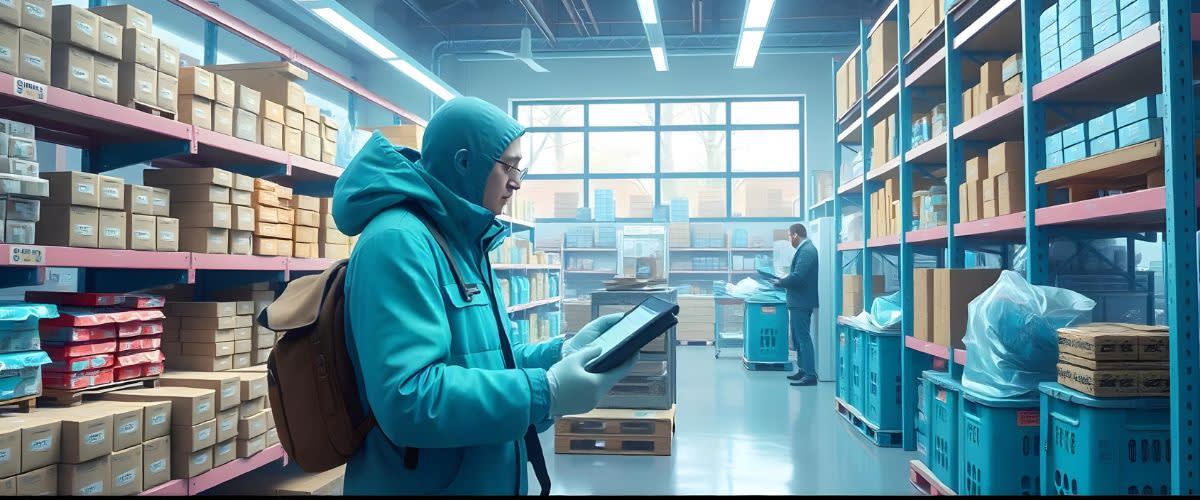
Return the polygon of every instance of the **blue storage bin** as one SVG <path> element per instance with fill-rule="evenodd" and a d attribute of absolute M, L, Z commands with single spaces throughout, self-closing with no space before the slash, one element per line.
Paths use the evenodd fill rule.
<path fill-rule="evenodd" d="M 1171 474 L 1169 465 L 1170 451 L 1170 398 L 1094 398 L 1054 383 L 1039 383 L 1042 419 L 1041 438 L 1046 445 L 1041 462 L 1042 495 L 1060 494 L 1085 495 L 1170 494 Z"/>
<path fill-rule="evenodd" d="M 1066 41 L 1061 45 L 1069 47 L 1073 47 L 1074 40 L 1080 37 L 1090 38 L 1091 19 L 1076 19 L 1069 22 L 1059 22 L 1058 37 L 1061 40 Z"/>
<path fill-rule="evenodd" d="M 1045 142 L 1046 151 L 1049 152 L 1057 151 L 1061 151 L 1063 146 L 1062 137 L 1061 133 L 1054 133 L 1046 136 Z"/>
<path fill-rule="evenodd" d="M 1125 147 L 1141 143 L 1152 139 L 1159 138 L 1163 135 L 1161 118 L 1148 118 L 1150 119 L 1141 120 L 1125 126 L 1118 129 L 1117 138 L 1118 147 Z"/>
<path fill-rule="evenodd" d="M 866 333 L 855 329 L 849 329 L 850 337 L 852 343 L 851 350 L 850 381 L 851 379 L 848 403 L 856 409 L 861 409 L 863 405 L 865 389 L 866 361 Z"/>
<path fill-rule="evenodd" d="M 1085 142 L 1087 138 L 1086 123 L 1078 123 L 1064 129 L 1061 133 L 1061 146 L 1064 150 L 1071 146 Z"/>
<path fill-rule="evenodd" d="M 1137 99 L 1129 103 L 1119 107 L 1114 111 L 1116 126 L 1120 128 L 1148 118 L 1159 117 L 1159 100 L 1157 95 L 1153 95 Z"/>
<path fill-rule="evenodd" d="M 930 430 L 929 467 L 942 483 L 955 491 L 959 490 L 959 400 L 962 389 L 960 384 L 945 372 L 928 370 L 923 372 L 924 378 L 930 382 L 930 390 L 927 396 L 930 401 Z"/>
<path fill-rule="evenodd" d="M 916 439 L 916 452 L 918 453 L 920 460 L 928 466 L 930 464 L 928 451 L 930 447 L 930 431 L 931 395 L 933 384 L 922 377 L 918 377 L 919 386 L 916 392 L 917 400 L 915 421 Z"/>
<path fill-rule="evenodd" d="M 1039 17 L 1039 25 L 1042 32 L 1044 32 L 1056 28 L 1056 26 L 1058 15 L 1057 5 L 1052 5 L 1041 13 Z"/>
<path fill-rule="evenodd" d="M 1156 14 L 1147 14 L 1130 20 L 1127 23 L 1123 17 L 1120 35 L 1122 39 L 1131 37 L 1135 35 L 1139 32 L 1149 27 L 1158 20 Z"/>
<path fill-rule="evenodd" d="M 1063 158 L 1063 154 L 1061 150 L 1059 151 L 1047 151 L 1047 167 L 1053 167 L 1061 165 L 1064 163 Z"/>
<path fill-rule="evenodd" d="M 1134 0 L 1127 3 L 1120 8 L 1120 16 L 1125 24 L 1125 20 L 1130 20 L 1145 16 L 1152 15 L 1157 16 L 1160 12 L 1160 0 Z"/>
<path fill-rule="evenodd" d="M 1088 152 L 1090 156 L 1098 155 L 1113 150 L 1117 148 L 1117 136 L 1115 132 L 1111 132 L 1089 140 L 1088 145 Z"/>
<path fill-rule="evenodd" d="M 1091 140 L 1115 131 L 1116 127 L 1115 116 L 1113 112 L 1106 112 L 1096 117 L 1091 119 L 1086 122 L 1086 130 L 1088 139 Z"/>
<path fill-rule="evenodd" d="M 837 397 L 849 403 L 851 359 L 852 342 L 850 333 L 848 328 L 838 325 L 837 342 L 837 368 L 836 389 Z"/>
<path fill-rule="evenodd" d="M 1062 69 L 1069 68 L 1081 62 L 1091 55 L 1092 43 L 1089 37 L 1086 41 L 1081 41 L 1068 47 L 1064 46 L 1061 50 L 1064 52 L 1060 61 L 1060 65 Z"/>
<path fill-rule="evenodd" d="M 1101 40 L 1113 36 L 1119 36 L 1121 25 L 1120 17 L 1114 13 L 1108 16 L 1100 18 L 1094 17 L 1092 21 L 1092 36 L 1093 40 Z"/>
<path fill-rule="evenodd" d="M 1120 8 L 1119 0 L 1091 0 L 1090 7 L 1091 18 L 1094 20 L 1099 19 L 1105 19 L 1112 16 L 1116 16 Z"/>
<path fill-rule="evenodd" d="M 867 366 L 864 416 L 882 430 L 896 430 L 901 428 L 901 382 L 899 366 L 901 342 L 901 335 L 867 333 Z"/>
<path fill-rule="evenodd" d="M 774 363 L 788 362 L 788 311 L 784 302 L 764 302 L 746 301 L 744 317 L 744 337 L 743 346 L 745 359 L 751 362 Z"/>
<path fill-rule="evenodd" d="M 1062 153 L 1062 160 L 1064 163 L 1068 163 L 1086 158 L 1088 157 L 1088 145 L 1086 141 L 1071 146 L 1065 147 Z"/>
<path fill-rule="evenodd" d="M 1040 441 L 1040 403 L 1038 397 L 1016 398 L 990 398 L 965 390 L 961 393 L 960 430 L 961 436 L 960 495 L 1038 495 L 1040 491 L 1039 473 Z"/>

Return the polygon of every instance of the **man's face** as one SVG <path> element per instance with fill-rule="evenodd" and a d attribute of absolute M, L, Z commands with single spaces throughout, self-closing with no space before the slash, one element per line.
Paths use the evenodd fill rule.
<path fill-rule="evenodd" d="M 499 162 L 495 162 L 486 184 L 483 197 L 483 206 L 495 214 L 500 214 L 513 194 L 521 188 L 520 172 L 511 170 L 515 168 L 520 170 L 522 161 L 521 146 L 521 137 L 511 143 L 502 154 Z"/>
<path fill-rule="evenodd" d="M 795 233 L 789 232 L 790 242 L 793 248 L 798 248 L 802 240 L 802 239 L 799 235 Z"/>

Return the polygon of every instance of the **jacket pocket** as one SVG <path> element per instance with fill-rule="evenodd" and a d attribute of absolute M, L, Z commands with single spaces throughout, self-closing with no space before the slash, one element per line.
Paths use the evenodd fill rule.
<path fill-rule="evenodd" d="M 442 289 L 444 297 L 454 308 L 459 309 L 473 307 L 490 305 L 491 303 L 489 296 L 483 289 L 481 284 L 477 283 L 466 284 L 468 288 L 474 287 L 480 293 L 473 295 L 470 301 L 466 300 L 456 284 L 443 285 Z"/>

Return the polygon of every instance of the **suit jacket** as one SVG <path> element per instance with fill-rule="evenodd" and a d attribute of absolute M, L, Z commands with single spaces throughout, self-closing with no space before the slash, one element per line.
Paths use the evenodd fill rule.
<path fill-rule="evenodd" d="M 786 290 L 787 304 L 788 308 L 814 309 L 818 307 L 818 253 L 812 242 L 806 239 L 797 249 L 792 261 L 790 274 L 780 279 L 778 286 Z"/>

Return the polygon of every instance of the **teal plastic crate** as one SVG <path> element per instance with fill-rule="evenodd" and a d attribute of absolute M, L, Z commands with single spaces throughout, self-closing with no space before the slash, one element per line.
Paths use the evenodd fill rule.
<path fill-rule="evenodd" d="M 901 428 L 901 393 L 900 362 L 901 336 L 896 334 L 867 333 L 866 391 L 864 395 L 865 417 L 881 429 L 889 430 Z"/>
<path fill-rule="evenodd" d="M 837 397 L 849 403 L 851 359 L 851 350 L 852 344 L 851 335 L 848 328 L 839 325 L 837 328 L 837 372 L 836 385 Z"/>
<path fill-rule="evenodd" d="M 918 377 L 918 384 L 915 421 L 916 439 L 916 451 L 921 461 L 927 466 L 930 464 L 928 451 L 930 444 L 930 420 L 931 406 L 929 393 L 932 391 L 932 383 L 922 377 Z"/>
<path fill-rule="evenodd" d="M 750 362 L 767 363 L 786 363 L 788 359 L 788 311 L 784 302 L 759 302 L 747 301 L 745 305 L 743 346 L 745 359 Z"/>
<path fill-rule="evenodd" d="M 945 372 L 929 370 L 922 372 L 925 379 L 930 382 L 929 389 L 926 395 L 930 403 L 929 468 L 944 485 L 958 492 L 959 487 L 959 405 L 962 388 L 960 384 Z"/>
<path fill-rule="evenodd" d="M 961 464 L 960 495 L 1036 495 L 1040 492 L 1039 462 L 1040 452 L 1040 415 L 1039 400 L 1036 396 L 1021 398 L 991 398 L 963 389 L 960 401 Z"/>
<path fill-rule="evenodd" d="M 866 343 L 867 334 L 859 330 L 849 329 L 852 345 L 851 349 L 850 386 L 850 391 L 848 403 L 856 409 L 862 410 L 866 388 Z"/>
<path fill-rule="evenodd" d="M 1171 474 L 1169 466 L 1170 450 L 1170 429 L 1169 398 L 1095 398 L 1054 383 L 1043 383 L 1038 386 L 1041 393 L 1041 413 L 1046 416 L 1041 423 L 1041 439 L 1046 445 L 1040 462 L 1042 481 L 1041 493 L 1045 495 L 1144 495 L 1153 494 L 1166 495 L 1170 493 Z"/>

